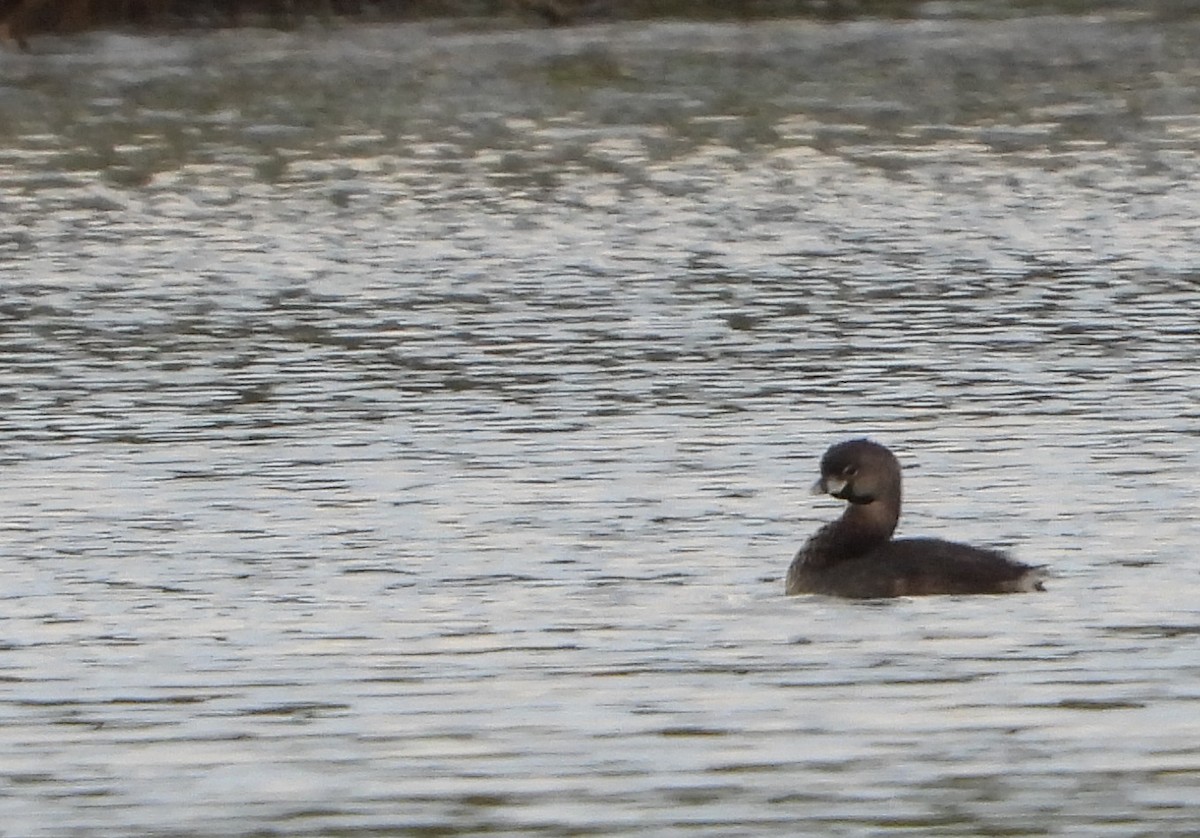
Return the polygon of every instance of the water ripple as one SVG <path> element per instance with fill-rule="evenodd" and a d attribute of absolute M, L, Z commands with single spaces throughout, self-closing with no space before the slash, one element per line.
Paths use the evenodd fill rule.
<path fill-rule="evenodd" d="M 1200 30 L 1191 19 L 1083 18 L 609 25 L 533 32 L 413 24 L 316 32 L 78 37 L 37 55 L 5 55 L 0 105 L 3 298 L 0 302 L 0 456 L 6 484 L 0 734 L 6 753 L 0 815 L 21 836 L 335 834 L 1030 834 L 1185 833 L 1194 826 L 1196 513 L 1195 217 Z M 780 576 L 795 545 L 837 507 L 805 499 L 818 453 L 834 438 L 867 432 L 887 439 L 907 465 L 905 529 L 1001 545 L 1055 574 L 1041 598 L 844 603 L 780 597 Z"/>

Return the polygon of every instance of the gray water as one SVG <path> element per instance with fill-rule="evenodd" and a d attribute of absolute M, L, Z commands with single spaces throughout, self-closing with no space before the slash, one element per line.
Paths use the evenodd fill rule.
<path fill-rule="evenodd" d="M 1200 835 L 1200 488 L 1200 351 L 1200 20 L 1105 17 L 724 25 L 628 23 L 544 32 L 424 25 L 38 40 L 33 54 L 0 53 L 0 480 L 0 836 L 734 835 Z M 798 544 L 839 506 L 806 494 L 826 445 L 862 433 L 890 444 L 908 469 L 903 531 L 1001 547 L 1054 573 L 1045 595 L 854 603 L 781 595 L 783 571 Z"/>

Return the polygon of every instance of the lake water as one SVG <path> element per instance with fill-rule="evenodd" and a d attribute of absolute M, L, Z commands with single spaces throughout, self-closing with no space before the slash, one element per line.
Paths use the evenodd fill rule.
<path fill-rule="evenodd" d="M 633 23 L 540 32 L 432 24 L 146 36 L 107 34 L 35 41 L 33 54 L 0 53 L 0 568 L 0 834 L 24 838 L 115 836 L 656 835 L 1186 836 L 1200 829 L 1200 350 L 1200 19 L 1108 16 L 717 25 Z M 796 547 L 839 506 L 806 494 L 825 446 L 866 433 L 895 448 L 908 469 L 902 530 L 1001 547 L 1054 573 L 1045 595 L 854 602 L 782 595 L 783 573 Z"/>

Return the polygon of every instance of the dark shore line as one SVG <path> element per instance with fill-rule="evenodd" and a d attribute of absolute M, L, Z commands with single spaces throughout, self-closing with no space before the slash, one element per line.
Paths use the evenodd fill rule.
<path fill-rule="evenodd" d="M 48 34 L 66 34 L 101 28 L 157 29 L 256 25 L 290 28 L 312 21 L 453 18 L 505 19 L 525 25 L 557 26 L 608 20 L 671 17 L 702 19 L 741 19 L 802 16 L 841 18 L 866 14 L 905 15 L 921 0 L 0 0 L 0 39 L 26 49 L 31 38 Z"/>
<path fill-rule="evenodd" d="M 475 18 L 505 20 L 521 25 L 561 26 L 609 20 L 668 18 L 702 20 L 739 20 L 796 17 L 836 20 L 870 16 L 905 17 L 918 14 L 929 5 L 925 0 L 0 0 L 0 40 L 27 49 L 30 39 L 40 35 L 74 33 L 92 29 L 121 27 L 145 30 L 253 25 L 291 28 L 310 21 L 361 20 L 404 20 L 436 18 Z M 992 0 L 944 0 L 943 10 L 975 16 L 983 12 L 1085 13 L 1124 8 L 1174 16 L 1196 13 L 1192 0 Z"/>

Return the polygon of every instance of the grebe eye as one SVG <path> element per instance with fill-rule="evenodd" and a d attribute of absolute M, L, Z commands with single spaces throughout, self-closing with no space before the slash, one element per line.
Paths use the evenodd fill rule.
<path fill-rule="evenodd" d="M 845 477 L 852 477 L 856 475 L 858 470 L 856 466 L 852 465 L 847 465 L 849 466 L 844 467 L 841 474 Z"/>

